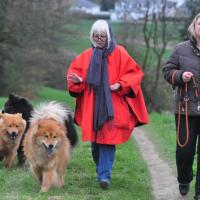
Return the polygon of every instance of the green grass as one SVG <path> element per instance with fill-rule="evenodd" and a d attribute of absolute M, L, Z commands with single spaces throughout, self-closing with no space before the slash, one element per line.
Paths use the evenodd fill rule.
<path fill-rule="evenodd" d="M 50 199 L 51 196 L 55 196 L 69 200 L 103 200 L 101 199 L 108 200 L 153 200 L 151 193 L 151 187 L 149 181 L 149 177 L 145 165 L 140 156 L 134 141 L 131 140 L 126 144 L 118 146 L 116 154 L 117 154 L 115 164 L 113 170 L 113 177 L 110 189 L 106 191 L 101 190 L 98 183 L 95 178 L 96 177 L 94 164 L 91 158 L 90 148 L 90 144 L 86 143 L 80 143 L 79 146 L 74 149 L 71 161 L 65 176 L 65 186 L 61 189 L 53 189 L 47 193 L 43 194 L 39 192 L 40 188 L 35 179 L 28 169 L 28 165 L 26 165 L 25 169 L 17 169 L 15 165 L 11 170 L 5 170 L 1 164 L 0 167 L 0 200 L 25 200 L 29 199 L 33 200 L 43 200 Z"/>
<path fill-rule="evenodd" d="M 42 101 L 52 101 L 56 100 L 67 104 L 69 107 L 73 109 L 75 105 L 75 99 L 71 97 L 67 91 L 65 91 L 57 89 L 50 88 L 46 87 L 43 87 L 39 89 L 38 94 L 38 98 L 34 101 L 34 105 L 35 104 Z"/>
<path fill-rule="evenodd" d="M 152 113 L 150 116 L 151 122 L 150 124 L 145 126 L 144 129 L 148 134 L 147 135 L 149 139 L 153 142 L 162 159 L 166 160 L 168 162 L 170 166 L 173 170 L 174 175 L 176 176 L 176 163 L 175 159 L 176 145 L 176 139 L 175 122 L 174 115 L 170 114 L 164 114 Z M 189 200 L 193 199 L 194 193 L 194 186 L 196 177 L 194 176 L 194 180 L 191 185 L 191 190 L 189 194 L 185 199 L 185 200 Z M 193 166 L 194 174 L 195 175 L 196 173 L 196 158 Z"/>
<path fill-rule="evenodd" d="M 63 188 L 59 189 L 54 188 L 45 194 L 40 193 L 40 188 L 37 182 L 31 173 L 27 161 L 24 169 L 18 169 L 16 166 L 16 161 L 10 170 L 5 169 L 0 162 L 0 200 L 78 200 L 133 200 L 153 200 L 149 173 L 146 165 L 142 159 L 135 140 L 132 137 L 127 143 L 117 146 L 116 157 L 112 175 L 112 183 L 110 188 L 106 191 L 101 190 L 96 179 L 95 165 L 91 157 L 90 143 L 81 143 L 81 138 L 77 147 L 72 151 L 72 157 L 65 175 L 65 185 Z M 56 100 L 61 101 L 66 103 L 74 108 L 74 100 L 64 91 L 44 87 L 40 89 L 38 99 L 34 101 L 34 104 L 43 101 Z M 4 97 L 0 102 L 5 102 Z"/>
<path fill-rule="evenodd" d="M 3 109 L 3 106 L 7 98 L 5 97 L 0 97 L 0 111 L 2 107 Z"/>

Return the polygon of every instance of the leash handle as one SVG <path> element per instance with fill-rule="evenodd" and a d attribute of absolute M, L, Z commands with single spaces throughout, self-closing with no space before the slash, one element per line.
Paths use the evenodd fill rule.
<path fill-rule="evenodd" d="M 185 143 L 181 144 L 180 139 L 180 119 L 181 107 L 182 91 L 183 88 L 180 88 L 179 98 L 178 111 L 178 117 L 177 134 L 177 142 L 180 147 L 184 147 L 188 144 L 189 140 L 189 130 L 188 113 L 188 104 L 189 100 L 188 93 L 188 84 L 186 81 L 185 85 L 185 89 L 184 94 L 185 95 L 183 99 L 184 101 L 185 109 L 184 107 L 185 113 L 186 130 L 186 138 Z M 198 91 L 195 78 L 193 75 L 191 78 L 191 80 L 193 84 L 194 89 L 195 87 L 195 95 L 198 101 L 198 104 L 197 109 L 200 110 L 199 91 L 198 93 Z"/>
<path fill-rule="evenodd" d="M 189 130 L 188 113 L 188 103 L 190 99 L 189 100 L 188 91 L 188 82 L 186 82 L 184 86 L 184 97 L 182 98 L 182 93 L 183 87 L 180 88 L 179 96 L 178 109 L 178 120 L 177 129 L 176 133 L 177 143 L 180 147 L 184 147 L 188 144 L 189 140 Z M 185 115 L 186 131 L 186 139 L 184 143 L 182 144 L 180 141 L 180 123 L 181 107 L 185 111 Z M 200 102 L 199 93 L 197 88 L 196 81 L 194 75 L 193 77 L 192 75 L 191 80 L 193 84 L 194 89 L 195 87 L 195 95 L 198 101 L 198 105 L 197 108 L 200 112 Z M 176 76 L 175 77 L 177 69 L 172 72 L 172 76 L 171 81 L 173 86 L 175 84 Z M 184 103 L 184 107 L 180 104 L 182 104 L 182 100 L 183 98 Z"/>
<path fill-rule="evenodd" d="M 179 146 L 183 148 L 184 147 L 188 144 L 189 140 L 189 130 L 188 115 L 188 105 L 189 97 L 187 96 L 186 95 L 183 99 L 185 103 L 184 102 L 185 106 L 185 114 L 186 130 L 186 138 L 185 143 L 182 144 L 180 141 L 180 121 L 181 105 L 182 89 L 181 87 L 179 95 L 178 114 L 178 118 L 177 133 L 177 142 Z M 185 94 L 187 94 L 188 88 L 188 83 L 185 83 Z"/>

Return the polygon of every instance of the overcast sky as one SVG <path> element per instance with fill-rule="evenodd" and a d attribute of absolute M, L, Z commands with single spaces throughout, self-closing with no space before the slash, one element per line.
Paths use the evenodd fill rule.
<path fill-rule="evenodd" d="M 179 3 L 180 2 L 184 2 L 184 0 L 174 0 L 174 1 Z"/>
<path fill-rule="evenodd" d="M 183 4 L 181 3 L 185 1 L 183 0 L 170 0 L 178 3 L 178 5 L 181 4 Z"/>

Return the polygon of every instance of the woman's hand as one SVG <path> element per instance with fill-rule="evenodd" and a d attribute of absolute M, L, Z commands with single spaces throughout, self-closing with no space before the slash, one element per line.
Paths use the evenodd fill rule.
<path fill-rule="evenodd" d="M 74 73 L 72 73 L 68 75 L 67 78 L 68 81 L 72 81 L 74 83 L 82 83 L 83 79 L 82 81 L 82 78 Z"/>
<path fill-rule="evenodd" d="M 116 91 L 120 89 L 121 85 L 118 83 L 116 83 L 112 85 L 111 84 L 110 89 L 112 91 Z"/>
<path fill-rule="evenodd" d="M 191 79 L 193 75 L 191 72 L 185 72 L 182 74 L 182 78 L 183 82 L 189 82 Z"/>

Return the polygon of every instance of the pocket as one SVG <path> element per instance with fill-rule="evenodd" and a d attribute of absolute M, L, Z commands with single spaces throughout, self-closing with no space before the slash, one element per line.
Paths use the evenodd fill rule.
<path fill-rule="evenodd" d="M 114 93 L 112 96 L 113 98 L 114 115 L 114 126 L 117 127 L 122 128 L 129 129 L 129 127 L 131 119 L 131 112 L 130 114 L 128 105 L 123 96 L 119 96 L 119 95 Z"/>

